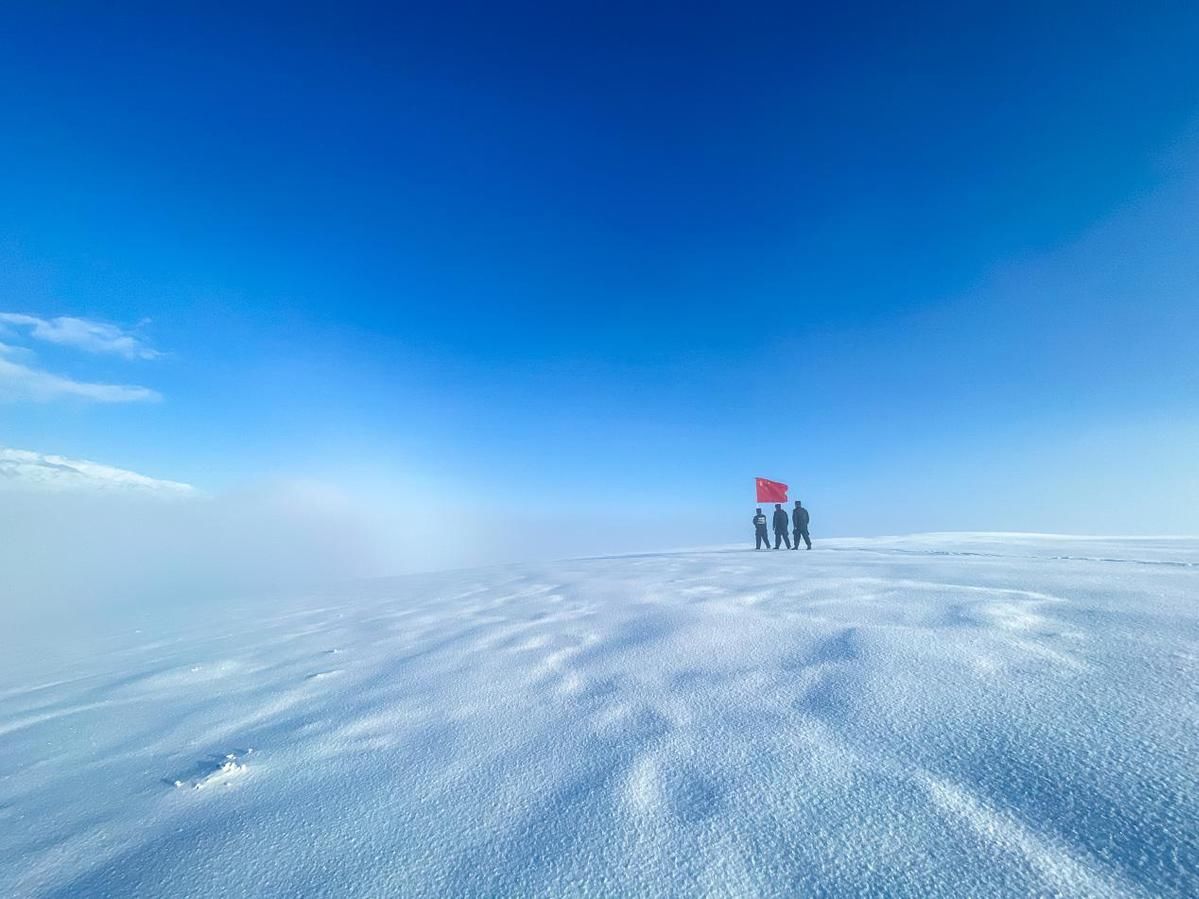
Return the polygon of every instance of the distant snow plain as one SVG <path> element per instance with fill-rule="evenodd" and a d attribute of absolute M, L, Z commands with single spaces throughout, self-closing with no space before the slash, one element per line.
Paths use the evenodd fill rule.
<path fill-rule="evenodd" d="M 396 578 L 291 598 L 194 608 L 184 616 L 131 608 L 109 619 L 89 651 L 68 660 L 0 656 L 0 881 L 7 896 L 361 896 L 1199 896 L 1199 539 L 959 535 L 818 541 L 812 552 L 758 552 L 739 547 L 602 558 Z"/>

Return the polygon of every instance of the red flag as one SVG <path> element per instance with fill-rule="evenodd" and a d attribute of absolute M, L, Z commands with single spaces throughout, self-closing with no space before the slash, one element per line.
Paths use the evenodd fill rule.
<path fill-rule="evenodd" d="M 768 503 L 781 503 L 787 501 L 788 484 L 758 477 L 756 481 L 756 490 L 757 502 Z"/>

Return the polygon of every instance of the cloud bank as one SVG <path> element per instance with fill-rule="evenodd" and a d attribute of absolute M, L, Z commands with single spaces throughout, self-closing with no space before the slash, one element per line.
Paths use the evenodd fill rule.
<path fill-rule="evenodd" d="M 0 448 L 0 571 L 4 572 L 4 589 L 0 591 L 0 616 L 29 623 L 69 620 L 85 627 L 104 621 L 108 610 L 124 605 L 209 615 L 223 607 L 259 597 L 312 589 L 350 579 L 425 570 L 636 549 L 661 540 L 669 510 L 642 522 L 592 513 L 582 529 L 572 507 L 541 515 L 518 513 L 507 507 L 474 502 L 468 511 L 447 509 L 445 486 L 417 481 L 390 482 L 375 476 L 341 489 L 319 480 L 277 480 L 234 491 L 212 492 L 96 462 L 13 448 Z M 471 514 L 489 525 L 465 532 L 452 524 L 455 514 Z"/>
<path fill-rule="evenodd" d="M 99 475 L 73 463 L 62 470 L 46 465 L 44 456 L 33 463 L 7 457 L 0 465 L 7 485 L 0 496 L 0 568 L 4 573 L 4 588 L 0 593 L 0 616 L 13 621 L 55 620 L 90 621 L 116 606 L 135 606 L 210 615 L 222 606 L 262 594 L 302 589 L 375 571 L 374 542 L 351 504 L 331 488 L 300 482 L 281 482 L 214 496 L 180 485 L 98 465 Z M 15 467 L 21 473 L 15 478 L 7 476 Z"/>

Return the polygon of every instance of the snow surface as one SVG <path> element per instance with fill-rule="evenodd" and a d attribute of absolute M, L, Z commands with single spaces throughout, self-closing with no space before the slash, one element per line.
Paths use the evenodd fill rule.
<path fill-rule="evenodd" d="M 818 541 L 815 551 L 761 553 L 739 548 L 606 558 L 402 578 L 318 596 L 194 612 L 186 622 L 130 610 L 96 651 L 70 661 L 0 662 L 0 884 L 16 896 L 782 896 L 1199 895 L 1199 539 L 1078 539 L 1023 535 L 932 535 L 899 539 Z"/>

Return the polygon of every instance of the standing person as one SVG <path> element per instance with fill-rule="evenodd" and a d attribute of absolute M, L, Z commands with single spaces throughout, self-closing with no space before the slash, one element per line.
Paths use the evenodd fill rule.
<path fill-rule="evenodd" d="M 794 530 L 794 544 L 792 548 L 798 550 L 801 537 L 806 545 L 807 550 L 811 550 L 811 542 L 808 530 L 810 517 L 807 509 L 802 506 L 801 501 L 796 500 L 792 515 L 792 519 Z"/>
<path fill-rule="evenodd" d="M 780 541 L 785 543 L 788 549 L 792 549 L 788 534 L 788 516 L 786 512 L 782 510 L 781 503 L 776 503 L 773 515 L 773 527 L 775 534 L 774 550 L 780 549 Z"/>
<path fill-rule="evenodd" d="M 755 529 L 755 539 L 756 543 L 755 550 L 761 550 L 764 544 L 767 549 L 771 548 L 767 531 L 767 520 L 760 507 L 756 509 L 756 513 L 753 518 L 753 522 Z"/>

